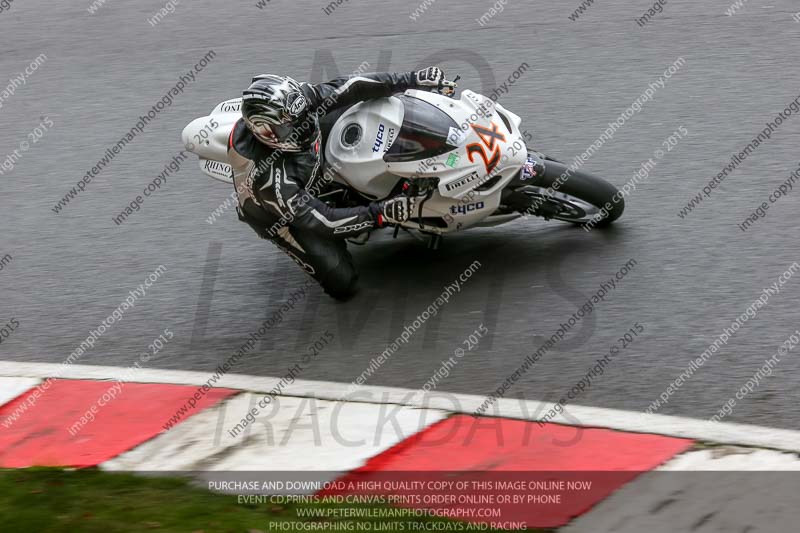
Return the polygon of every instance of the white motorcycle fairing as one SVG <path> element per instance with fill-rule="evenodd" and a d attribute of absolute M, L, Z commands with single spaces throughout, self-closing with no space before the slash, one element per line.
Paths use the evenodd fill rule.
<path fill-rule="evenodd" d="M 207 175 L 217 180 L 232 184 L 232 168 L 228 160 L 227 152 L 229 136 L 235 124 L 241 117 L 241 98 L 224 101 L 215 107 L 209 115 L 194 120 L 183 129 L 182 136 L 182 141 L 187 150 L 199 156 L 199 168 Z M 213 128 L 207 127 L 213 122 L 218 125 Z"/>
<path fill-rule="evenodd" d="M 521 119 L 487 98 L 465 89 L 458 100 L 433 93 L 409 89 L 402 98 L 392 97 L 363 102 L 352 107 L 341 116 L 333 127 L 326 146 L 326 162 L 336 173 L 335 179 L 374 199 L 386 199 L 400 179 L 438 178 L 438 190 L 424 204 L 422 211 L 423 224 L 412 220 L 402 225 L 434 233 L 446 233 L 466 228 L 484 222 L 488 225 L 505 222 L 517 217 L 504 215 L 501 221 L 486 220 L 499 206 L 503 188 L 517 175 L 527 159 L 527 150 L 519 128 Z M 402 150 L 392 150 L 396 143 L 404 143 L 406 149 L 424 143 L 414 137 L 421 130 L 436 130 L 445 140 L 427 158 L 404 155 Z M 417 115 L 413 127 L 408 124 L 410 111 Z"/>
<path fill-rule="evenodd" d="M 403 104 L 398 98 L 390 97 L 359 103 L 349 109 L 339 118 L 331 129 L 325 148 L 325 157 L 328 171 L 334 171 L 335 181 L 349 186 L 373 200 L 386 199 L 401 177 L 391 173 L 384 159 L 384 155 L 392 145 L 402 125 L 405 112 Z"/>
<path fill-rule="evenodd" d="M 465 89 L 458 100 L 427 91 L 407 90 L 402 97 L 390 97 L 362 102 L 345 111 L 332 128 L 325 148 L 326 162 L 336 181 L 350 187 L 371 200 L 386 199 L 401 179 L 438 179 L 438 187 L 423 205 L 420 221 L 417 214 L 402 226 L 437 234 L 448 233 L 477 225 L 492 226 L 517 218 L 518 214 L 491 216 L 499 206 L 503 188 L 519 173 L 527 158 L 527 150 L 519 128 L 522 119 L 486 97 Z M 214 179 L 231 183 L 231 167 L 227 158 L 228 136 L 241 115 L 239 98 L 221 102 L 208 116 L 195 119 L 183 130 L 182 139 L 188 150 L 200 156 L 200 170 Z M 210 121 L 217 126 L 209 133 Z"/>

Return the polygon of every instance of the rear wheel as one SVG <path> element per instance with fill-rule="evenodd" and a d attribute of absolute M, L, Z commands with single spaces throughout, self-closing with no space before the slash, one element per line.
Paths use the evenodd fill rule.
<path fill-rule="evenodd" d="M 527 196 L 531 203 L 526 212 L 549 219 L 554 219 L 583 225 L 604 226 L 609 224 L 620 217 L 624 210 L 624 200 L 617 188 L 603 179 L 582 171 L 571 172 L 564 164 L 547 159 L 544 174 L 522 185 L 517 191 Z"/>

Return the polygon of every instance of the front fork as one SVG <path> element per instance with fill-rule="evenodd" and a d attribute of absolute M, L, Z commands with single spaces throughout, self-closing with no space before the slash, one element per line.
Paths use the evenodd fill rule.
<path fill-rule="evenodd" d="M 534 203 L 529 195 L 521 190 L 527 186 L 536 185 L 538 181 L 545 173 L 547 162 L 550 158 L 540 152 L 529 151 L 527 160 L 518 174 L 503 191 L 502 203 L 510 210 L 542 217 L 548 220 L 554 213 L 550 213 L 549 202 L 536 202 L 533 210 Z"/>

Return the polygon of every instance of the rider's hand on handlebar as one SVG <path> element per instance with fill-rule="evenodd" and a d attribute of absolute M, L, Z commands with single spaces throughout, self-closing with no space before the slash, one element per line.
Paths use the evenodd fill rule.
<path fill-rule="evenodd" d="M 441 93 L 447 95 L 453 94 L 456 86 L 455 82 L 446 80 L 444 72 L 439 67 L 428 67 L 413 74 L 417 87 L 436 89 Z"/>
<path fill-rule="evenodd" d="M 413 196 L 397 196 L 378 204 L 379 213 L 377 219 L 377 223 L 378 227 L 382 227 L 388 224 L 399 224 L 405 222 L 410 218 L 417 207 L 420 199 Z"/>

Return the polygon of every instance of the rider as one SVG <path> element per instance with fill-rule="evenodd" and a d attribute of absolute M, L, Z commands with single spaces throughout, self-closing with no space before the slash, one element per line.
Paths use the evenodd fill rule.
<path fill-rule="evenodd" d="M 388 96 L 409 89 L 451 89 L 455 84 L 446 80 L 441 68 L 431 67 L 416 72 L 400 73 L 373 73 L 317 84 L 299 83 L 292 78 L 273 75 L 258 75 L 243 93 L 241 109 L 243 117 L 235 125 L 229 138 L 228 155 L 233 167 L 234 183 L 237 193 L 239 218 L 250 225 L 258 235 L 273 242 L 318 281 L 327 293 L 336 298 L 345 299 L 354 294 L 357 275 L 352 258 L 347 250 L 345 241 L 369 230 L 403 222 L 409 218 L 416 204 L 416 197 L 401 196 L 361 207 L 333 208 L 317 198 L 317 194 L 330 178 L 324 168 L 324 143 L 334 119 L 347 107 L 364 100 Z"/>

